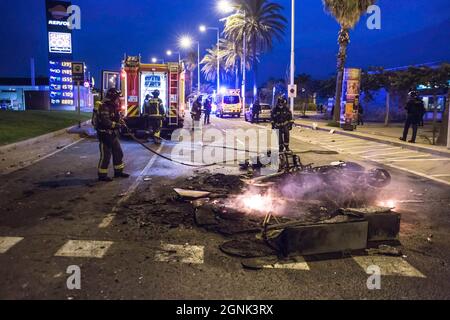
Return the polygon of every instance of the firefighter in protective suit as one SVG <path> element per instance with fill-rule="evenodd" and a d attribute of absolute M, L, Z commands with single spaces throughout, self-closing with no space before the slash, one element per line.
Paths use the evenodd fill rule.
<path fill-rule="evenodd" d="M 290 140 L 290 130 L 292 130 L 294 122 L 292 112 L 289 110 L 287 100 L 284 96 L 279 96 L 276 107 L 272 110 L 271 117 L 272 125 L 272 129 L 278 130 L 279 138 L 279 148 L 280 152 L 290 152 L 289 144 Z"/>
<path fill-rule="evenodd" d="M 113 180 L 108 175 L 108 169 L 112 155 L 115 175 L 115 178 L 129 178 L 130 175 L 123 172 L 125 165 L 123 161 L 123 152 L 119 140 L 119 130 L 126 125 L 125 124 L 120 113 L 120 100 L 121 92 L 113 88 L 108 90 L 105 98 L 99 106 L 97 111 L 96 128 L 100 145 L 100 158 L 98 168 L 99 181 L 109 182 Z"/>
<path fill-rule="evenodd" d="M 144 112 L 148 119 L 149 130 L 151 130 L 154 140 L 156 144 L 161 144 L 161 130 L 165 116 L 165 110 L 163 105 L 163 101 L 159 98 L 160 94 L 160 90 L 156 90 L 152 92 L 153 98 L 149 99 Z"/>

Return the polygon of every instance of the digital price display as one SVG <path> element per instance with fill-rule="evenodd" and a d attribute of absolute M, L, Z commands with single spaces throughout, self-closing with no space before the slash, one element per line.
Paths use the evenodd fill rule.
<path fill-rule="evenodd" d="M 65 61 L 49 60 L 49 70 L 50 74 L 49 81 L 50 99 L 51 107 L 59 107 L 74 106 L 74 97 L 72 75 L 72 63 Z"/>

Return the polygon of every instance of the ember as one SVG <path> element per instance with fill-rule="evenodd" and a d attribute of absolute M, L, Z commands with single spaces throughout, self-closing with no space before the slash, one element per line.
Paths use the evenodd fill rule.
<path fill-rule="evenodd" d="M 271 190 L 269 190 L 264 193 L 259 193 L 253 190 L 250 190 L 245 193 L 237 197 L 235 205 L 236 206 L 243 211 L 250 214 L 266 214 L 270 212 L 276 215 L 283 211 L 285 202 L 278 197 L 276 197 L 275 193 Z"/>

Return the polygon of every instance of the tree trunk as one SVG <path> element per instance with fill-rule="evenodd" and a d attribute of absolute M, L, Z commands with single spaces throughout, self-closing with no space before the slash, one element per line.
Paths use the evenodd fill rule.
<path fill-rule="evenodd" d="M 341 115 L 341 105 L 342 97 L 343 81 L 344 71 L 347 54 L 347 49 L 349 41 L 349 33 L 348 29 L 341 28 L 339 35 L 339 52 L 337 60 L 337 78 L 335 98 L 334 121 L 336 123 L 340 123 Z"/>
<path fill-rule="evenodd" d="M 433 101 L 433 141 L 432 139 L 433 145 L 436 145 L 437 139 L 436 140 L 437 132 L 437 97 L 435 92 L 434 91 L 433 99 L 434 103 Z"/>
<path fill-rule="evenodd" d="M 450 90 L 448 90 L 445 110 L 443 114 L 443 118 L 439 135 L 437 142 L 437 144 L 442 146 L 446 146 L 448 142 L 447 140 L 448 138 L 449 122 L 449 118 L 450 98 Z"/>
<path fill-rule="evenodd" d="M 253 38 L 253 45 L 252 43 L 253 49 L 253 102 L 255 102 L 258 98 L 258 74 L 258 62 L 256 59 L 256 38 Z"/>
<path fill-rule="evenodd" d="M 194 93 L 193 92 L 193 71 L 190 71 L 190 94 Z"/>
<path fill-rule="evenodd" d="M 385 126 L 387 127 L 389 126 L 390 118 L 390 92 L 386 90 L 386 111 L 385 122 Z"/>
<path fill-rule="evenodd" d="M 239 65 L 241 64 L 237 63 L 235 67 L 235 89 L 238 89 L 239 88 L 240 78 L 240 73 L 239 69 L 240 71 Z"/>

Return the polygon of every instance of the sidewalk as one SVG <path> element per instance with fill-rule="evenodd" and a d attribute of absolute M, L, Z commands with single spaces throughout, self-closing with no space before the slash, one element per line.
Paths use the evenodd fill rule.
<path fill-rule="evenodd" d="M 317 130 L 321 130 L 326 131 L 335 130 L 335 134 L 343 135 L 362 139 L 377 142 L 398 146 L 408 149 L 442 156 L 446 157 L 450 157 L 450 150 L 443 146 L 435 146 L 431 144 L 432 138 L 432 126 L 428 125 L 419 128 L 419 132 L 416 145 L 398 140 L 403 135 L 403 124 L 392 124 L 388 127 L 385 127 L 384 124 L 376 123 L 369 123 L 363 126 L 359 126 L 356 131 L 345 131 L 340 128 L 336 128 L 328 126 L 329 121 L 325 120 L 309 119 L 298 119 L 294 122 L 301 127 L 312 128 L 317 126 Z"/>
<path fill-rule="evenodd" d="M 64 129 L 16 143 L 0 147 L 0 176 L 25 168 L 33 164 L 59 152 L 83 140 L 82 135 L 86 135 L 84 130 L 88 130 L 90 128 L 89 121 L 83 123 L 82 130 L 79 130 L 77 126 Z"/>

